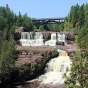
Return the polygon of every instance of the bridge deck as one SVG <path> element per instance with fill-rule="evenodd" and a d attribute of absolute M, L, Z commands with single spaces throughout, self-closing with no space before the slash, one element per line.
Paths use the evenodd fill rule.
<path fill-rule="evenodd" d="M 66 17 L 60 17 L 58 18 L 32 18 L 33 21 L 39 21 L 50 20 L 65 20 Z"/>

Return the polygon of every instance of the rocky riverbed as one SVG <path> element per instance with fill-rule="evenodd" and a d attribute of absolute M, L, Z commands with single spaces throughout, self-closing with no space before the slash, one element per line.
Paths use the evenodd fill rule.
<path fill-rule="evenodd" d="M 6 75 L 3 79 L 2 85 L 4 86 L 5 85 L 11 84 L 10 86 L 12 85 L 13 86 L 15 82 L 17 86 L 18 85 L 20 84 L 18 83 L 23 83 L 25 81 L 33 79 L 40 75 L 44 73 L 44 69 L 47 62 L 51 59 L 58 56 L 58 54 L 57 50 L 51 47 L 43 46 L 39 47 L 35 47 L 25 46 L 27 47 L 23 46 L 17 45 L 17 49 L 16 50 L 17 56 L 15 61 L 15 65 L 14 68 L 11 69 L 10 77 L 9 77 Z"/>

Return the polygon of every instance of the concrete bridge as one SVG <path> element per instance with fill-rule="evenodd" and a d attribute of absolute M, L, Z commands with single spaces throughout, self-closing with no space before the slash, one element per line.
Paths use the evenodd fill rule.
<path fill-rule="evenodd" d="M 63 21 L 67 18 L 65 17 L 59 17 L 55 18 L 32 18 L 31 20 L 35 22 L 46 23 L 60 23 L 60 21 Z"/>

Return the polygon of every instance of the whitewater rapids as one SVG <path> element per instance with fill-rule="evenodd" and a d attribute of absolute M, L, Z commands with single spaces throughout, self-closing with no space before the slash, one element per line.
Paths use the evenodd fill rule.
<path fill-rule="evenodd" d="M 55 58 L 54 58 L 47 63 L 45 70 L 45 74 L 38 77 L 38 80 L 43 81 L 41 82 L 47 84 L 50 83 L 54 84 L 58 83 L 63 84 L 65 80 L 64 74 L 68 76 L 70 71 L 71 65 L 71 61 L 69 57 L 66 52 L 62 52 L 61 55 Z"/>
<path fill-rule="evenodd" d="M 70 71 L 72 62 L 68 55 L 67 56 L 67 52 L 66 51 L 62 51 L 60 55 L 57 57 L 50 60 L 46 65 L 45 70 L 45 74 L 42 75 L 31 81 L 32 82 L 36 80 L 41 82 L 40 85 L 44 84 L 48 85 L 46 84 L 53 85 L 59 85 L 57 84 L 61 85 L 59 84 L 64 84 L 64 82 L 66 79 L 65 75 L 66 76 L 69 76 Z"/>

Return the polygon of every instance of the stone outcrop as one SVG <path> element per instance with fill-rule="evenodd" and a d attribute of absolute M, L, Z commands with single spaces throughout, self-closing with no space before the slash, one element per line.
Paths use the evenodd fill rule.
<path fill-rule="evenodd" d="M 44 41 L 46 41 L 51 39 L 51 33 L 46 31 L 44 32 L 42 32 Z"/>
<path fill-rule="evenodd" d="M 21 32 L 25 31 L 24 30 L 24 27 L 20 27 L 17 29 L 15 29 L 14 35 L 14 39 L 17 40 L 19 40 L 21 37 Z"/>

